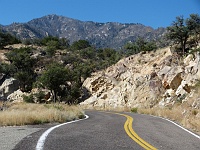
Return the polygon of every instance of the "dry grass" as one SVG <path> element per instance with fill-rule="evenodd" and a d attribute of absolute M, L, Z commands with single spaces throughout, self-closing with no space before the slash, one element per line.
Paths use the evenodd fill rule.
<path fill-rule="evenodd" d="M 195 132 L 198 134 L 200 134 L 200 111 L 199 107 L 194 107 L 193 105 L 196 100 L 197 104 L 199 102 L 198 99 L 200 99 L 199 92 L 200 94 L 200 82 L 198 82 L 193 89 L 195 91 L 191 92 L 191 96 L 190 96 L 185 99 L 187 100 L 182 103 L 177 103 L 172 107 L 168 108 L 164 108 L 154 107 L 150 109 L 138 109 L 138 113 L 147 114 L 163 117 L 174 121 L 186 128 Z"/>
<path fill-rule="evenodd" d="M 0 112 L 0 126 L 16 126 L 34 124 L 50 123 L 57 122 L 62 123 L 68 121 L 77 119 L 85 117 L 84 116 L 84 112 L 77 106 L 70 106 L 63 104 L 34 104 L 23 103 L 19 104 L 15 104 L 11 106 L 6 110 Z"/>
<path fill-rule="evenodd" d="M 175 121 L 175 120 L 177 121 L 181 121 L 181 120 L 183 117 L 183 115 L 181 111 L 177 109 L 161 108 L 153 108 L 151 109 L 138 109 L 138 113 L 153 115 L 162 117 L 167 118 L 168 118 Z"/>
<path fill-rule="evenodd" d="M 158 116 L 169 119 L 176 122 L 177 123 L 190 130 L 192 130 L 198 134 L 200 134 L 200 120 L 197 114 L 200 114 L 200 112 L 199 110 L 191 109 L 184 112 L 185 108 L 184 110 L 182 106 L 178 106 L 171 109 L 167 108 L 154 108 L 156 107 L 149 109 L 138 109 L 138 113 L 144 114 L 155 115 L 153 116 Z"/>
<path fill-rule="evenodd" d="M 200 134 L 200 111 L 199 109 L 195 109 L 191 107 L 193 100 L 191 99 L 187 101 L 187 103 L 180 104 L 180 103 L 174 105 L 173 107 L 169 108 L 162 108 L 158 107 L 148 108 L 132 108 L 132 109 L 128 107 L 117 107 L 119 108 L 108 107 L 104 108 L 95 106 L 91 107 L 92 106 L 84 106 L 83 104 L 82 108 L 86 109 L 99 110 L 108 111 L 127 112 L 136 112 L 141 114 L 145 114 L 163 117 L 164 118 L 166 118 L 175 122 L 186 128 L 195 132 L 198 134 Z M 194 97 L 195 98 L 196 98 L 195 94 Z"/>

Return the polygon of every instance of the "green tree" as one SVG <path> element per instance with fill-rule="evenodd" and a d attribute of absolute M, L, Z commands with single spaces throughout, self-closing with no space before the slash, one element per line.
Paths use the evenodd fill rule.
<path fill-rule="evenodd" d="M 129 42 L 127 43 L 126 43 L 124 47 L 126 51 L 126 56 L 128 56 L 139 53 L 139 46 L 135 43 Z"/>
<path fill-rule="evenodd" d="M 68 48 L 69 46 L 69 40 L 68 40 L 65 38 L 59 38 L 51 36 L 50 36 L 43 38 L 40 42 L 36 41 L 36 42 L 40 44 L 37 45 L 41 45 L 46 46 L 46 51 L 49 56 L 53 56 L 54 55 L 56 50 L 59 49 L 63 50 L 64 49 Z"/>
<path fill-rule="evenodd" d="M 6 75 L 7 76 L 12 76 L 15 72 L 16 71 L 14 66 L 6 63 L 0 63 L 0 73 L 2 73 Z"/>
<path fill-rule="evenodd" d="M 186 52 L 186 43 L 188 42 L 189 38 L 189 33 L 190 33 L 188 28 L 183 17 L 184 16 L 180 16 L 175 18 L 177 19 L 174 21 L 173 22 L 171 26 L 169 27 L 167 27 L 167 31 L 168 31 L 166 35 L 167 39 L 169 39 L 173 41 L 173 44 L 180 44 L 180 47 L 184 56 L 185 52 Z"/>
<path fill-rule="evenodd" d="M 56 102 L 57 96 L 59 93 L 61 86 L 61 85 L 65 85 L 66 81 L 70 81 L 71 80 L 70 71 L 69 69 L 63 68 L 65 67 L 61 65 L 56 63 L 52 63 L 54 64 L 51 64 L 48 68 L 41 76 L 39 80 L 42 84 L 42 85 L 50 90 L 53 96 L 54 100 L 54 102 Z"/>
<path fill-rule="evenodd" d="M 156 50 L 158 48 L 155 42 L 153 41 L 149 41 L 151 42 L 147 42 L 145 46 L 145 51 L 149 51 Z"/>
<path fill-rule="evenodd" d="M 51 40 L 47 42 L 46 45 L 46 49 L 47 55 L 52 56 L 55 54 L 56 49 L 60 48 L 59 47 L 58 41 Z"/>
<path fill-rule="evenodd" d="M 69 90 L 67 92 L 67 96 L 66 94 L 65 100 L 69 105 L 73 104 L 77 104 L 80 103 L 79 99 L 81 95 L 82 91 L 81 92 L 81 87 L 78 83 L 74 82 L 71 86 Z"/>
<path fill-rule="evenodd" d="M 122 55 L 120 54 L 121 53 L 113 49 L 109 48 L 105 48 L 103 49 L 99 49 L 96 51 L 97 55 L 96 53 L 96 58 L 92 59 L 94 60 L 93 63 L 96 66 L 92 68 L 95 68 L 93 69 L 94 71 L 97 70 L 103 69 L 117 62 L 117 60 L 118 62 L 121 57 L 122 59 Z"/>
<path fill-rule="evenodd" d="M 9 68 L 7 65 L 7 73 L 9 74 L 18 80 L 20 84 L 20 88 L 23 92 L 27 92 L 27 91 L 31 90 L 32 86 L 32 84 L 35 80 L 34 66 L 36 61 L 35 59 L 31 57 L 31 49 L 29 48 L 21 48 L 19 49 L 15 49 L 6 54 L 6 56 L 10 62 Z"/>
<path fill-rule="evenodd" d="M 82 79 L 84 80 L 88 77 L 90 76 L 93 71 L 94 67 L 93 63 L 92 63 L 88 61 L 89 62 L 85 62 L 77 63 L 78 62 L 73 63 L 73 80 L 80 85 L 82 85 Z"/>
<path fill-rule="evenodd" d="M 15 44 L 20 43 L 20 40 L 8 33 L 4 33 L 0 31 L 0 48 L 2 48 L 7 45 L 11 44 Z"/>
<path fill-rule="evenodd" d="M 136 45 L 138 46 L 139 50 L 139 52 L 144 51 L 146 51 L 146 45 L 148 42 L 144 40 L 144 38 L 139 37 L 136 41 Z"/>
<path fill-rule="evenodd" d="M 94 48 L 92 47 L 87 47 L 89 48 L 81 49 L 79 53 L 80 53 L 81 58 L 86 59 L 91 59 L 95 58 L 96 53 Z"/>
<path fill-rule="evenodd" d="M 153 41 L 147 42 L 149 41 L 147 41 L 142 38 L 138 38 L 135 42 L 131 43 L 133 42 L 129 42 L 124 46 L 125 50 L 125 55 L 128 56 L 139 53 L 139 52 L 146 51 L 144 52 L 148 51 L 151 51 L 157 49 L 157 46 L 155 42 Z"/>
<path fill-rule="evenodd" d="M 60 38 L 59 41 L 59 49 L 64 49 L 69 48 L 70 44 L 69 45 L 70 41 L 68 39 L 64 38 Z"/>
<path fill-rule="evenodd" d="M 59 42 L 59 38 L 51 36 L 46 36 L 48 37 L 44 37 L 40 42 L 43 46 L 47 46 L 47 43 L 50 41 L 57 41 L 57 44 Z"/>
<path fill-rule="evenodd" d="M 200 40 L 200 16 L 197 14 L 191 14 L 189 19 L 188 17 L 186 20 L 186 24 L 190 32 L 190 38 L 191 36 L 190 41 L 191 39 L 190 43 L 195 45 L 194 46 L 196 49 Z"/>
<path fill-rule="evenodd" d="M 24 92 L 27 92 L 31 90 L 32 89 L 32 85 L 34 81 L 35 75 L 33 71 L 21 70 L 19 71 L 14 74 L 14 78 L 18 80 L 20 85 L 18 86 L 20 86 L 20 90 Z"/>
<path fill-rule="evenodd" d="M 32 69 L 35 63 L 35 59 L 30 56 L 32 52 L 31 53 L 32 49 L 30 48 L 22 48 L 18 49 L 14 49 L 6 54 L 6 56 L 13 66 L 14 65 L 16 67 L 17 71 L 22 70 L 27 70 Z"/>
<path fill-rule="evenodd" d="M 91 47 L 91 46 L 88 41 L 84 40 L 81 40 L 73 42 L 72 46 L 71 44 L 71 49 L 74 50 L 79 50 L 84 49 L 90 47 Z"/>
<path fill-rule="evenodd" d="M 166 35 L 167 38 L 173 41 L 173 44 L 179 44 L 180 48 L 181 48 L 183 55 L 190 49 L 194 48 L 196 49 L 198 45 L 200 38 L 200 16 L 197 14 L 191 14 L 189 18 L 185 19 L 184 20 L 183 16 L 178 17 L 177 16 L 175 21 L 173 21 L 172 25 L 169 27 L 167 27 L 168 32 Z"/>

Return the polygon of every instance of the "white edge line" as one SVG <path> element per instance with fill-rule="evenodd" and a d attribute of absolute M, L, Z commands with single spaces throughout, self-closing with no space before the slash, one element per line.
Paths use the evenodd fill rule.
<path fill-rule="evenodd" d="M 43 150 L 45 141 L 49 133 L 55 129 L 61 126 L 69 124 L 83 120 L 87 119 L 90 117 L 87 115 L 86 114 L 84 119 L 81 119 L 73 121 L 68 122 L 54 126 L 45 131 L 40 137 L 37 143 L 36 148 L 35 150 Z"/>
<path fill-rule="evenodd" d="M 187 129 L 172 121 L 168 119 L 160 117 L 161 118 L 170 122 L 182 129 L 187 132 L 196 137 L 200 139 L 200 136 L 194 133 Z"/>
<path fill-rule="evenodd" d="M 199 139 L 200 139 L 200 136 L 183 127 L 180 125 L 166 118 L 161 117 L 157 116 L 149 115 L 156 118 L 160 118 L 169 122 L 170 122 L 175 125 L 187 132 Z"/>

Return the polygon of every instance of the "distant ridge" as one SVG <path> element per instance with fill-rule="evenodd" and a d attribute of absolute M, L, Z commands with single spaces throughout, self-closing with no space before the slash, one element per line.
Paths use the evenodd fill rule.
<path fill-rule="evenodd" d="M 123 24 L 123 23 L 110 22 L 104 23 L 100 23 L 89 21 L 82 21 L 62 16 L 54 15 L 48 15 L 43 17 L 32 20 L 26 23 L 14 23 L 10 25 L 4 26 L 0 26 L 4 30 L 13 34 L 21 39 L 25 39 L 42 38 L 49 35 L 53 36 L 62 37 L 69 39 L 71 43 L 80 39 L 87 40 L 94 46 L 103 48 L 107 47 L 114 48 L 118 48 L 123 47 L 126 42 L 131 41 L 135 41 L 138 37 L 142 37 L 148 40 L 156 40 L 161 39 L 166 30 L 165 28 L 152 29 L 152 27 L 141 25 L 143 24 L 127 23 Z"/>

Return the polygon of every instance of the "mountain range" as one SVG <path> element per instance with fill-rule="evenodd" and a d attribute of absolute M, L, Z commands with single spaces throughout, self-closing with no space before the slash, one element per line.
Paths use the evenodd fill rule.
<path fill-rule="evenodd" d="M 166 29 L 161 27 L 157 29 L 137 23 L 121 23 L 113 22 L 101 23 L 89 21 L 82 21 L 62 16 L 54 15 L 48 15 L 43 17 L 32 20 L 26 23 L 13 23 L 9 25 L 4 26 L 0 25 L 1 31 L 8 32 L 23 40 L 27 39 L 42 38 L 46 36 L 53 36 L 66 38 L 72 43 L 78 40 L 87 40 L 93 45 L 97 47 L 103 48 L 107 47 L 114 48 L 120 48 L 124 46 L 127 42 L 131 41 L 131 42 L 135 41 L 139 36 L 147 40 L 161 40 L 166 30 Z"/>

